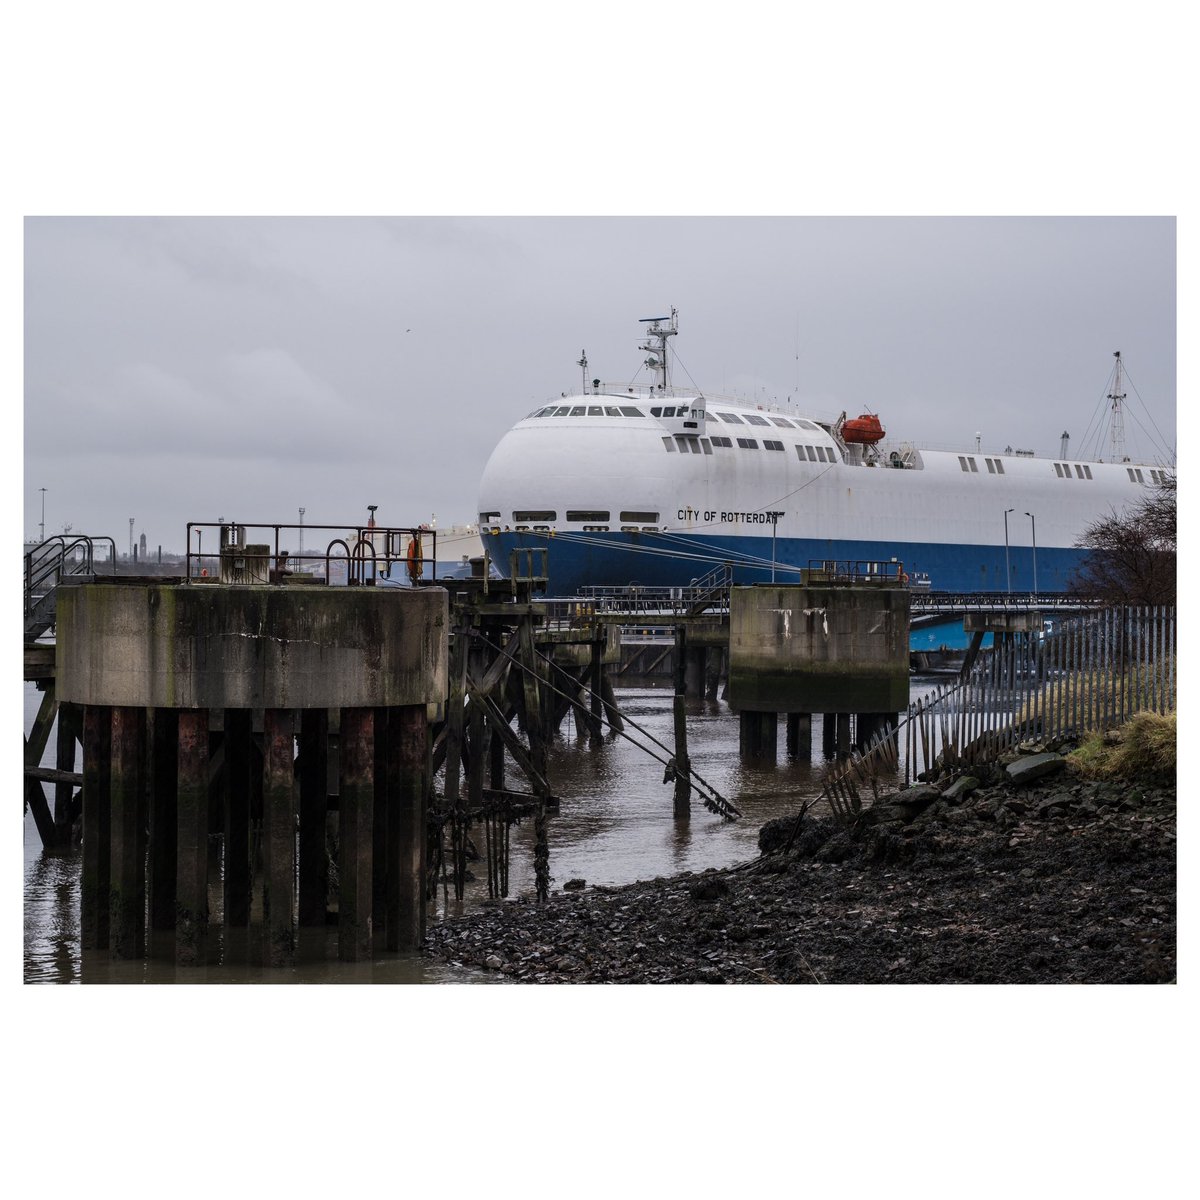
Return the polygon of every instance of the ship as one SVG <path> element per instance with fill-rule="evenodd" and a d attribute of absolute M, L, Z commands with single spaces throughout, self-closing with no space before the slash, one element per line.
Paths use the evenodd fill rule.
<path fill-rule="evenodd" d="M 799 582 L 805 570 L 846 563 L 852 569 L 887 570 L 932 592 L 1053 595 L 1067 592 L 1088 551 L 1077 544 L 1091 523 L 1129 505 L 1175 474 L 1172 465 L 1132 461 L 1119 452 L 1114 462 L 1070 457 L 1065 434 L 1055 459 L 1021 449 L 983 450 L 980 443 L 962 450 L 931 449 L 889 436 L 880 414 L 868 411 L 829 419 L 798 415 L 795 410 L 672 385 L 668 360 L 669 342 L 679 331 L 676 309 L 667 317 L 646 318 L 640 345 L 653 382 L 640 386 L 588 381 L 586 351 L 579 390 L 537 407 L 505 433 L 488 460 L 479 485 L 479 529 L 487 556 L 502 576 L 529 558 L 512 552 L 544 549 L 548 596 L 585 596 L 609 587 L 686 587 L 722 571 L 736 583 Z M 1121 363 L 1119 351 L 1111 399 L 1119 417 Z"/>

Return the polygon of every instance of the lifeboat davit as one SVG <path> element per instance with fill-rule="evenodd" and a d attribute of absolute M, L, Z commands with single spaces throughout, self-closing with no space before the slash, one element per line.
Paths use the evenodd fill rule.
<path fill-rule="evenodd" d="M 877 416 L 870 414 L 863 414 L 858 417 L 843 422 L 840 432 L 845 443 L 866 444 L 874 444 L 884 438 L 885 432 Z"/>

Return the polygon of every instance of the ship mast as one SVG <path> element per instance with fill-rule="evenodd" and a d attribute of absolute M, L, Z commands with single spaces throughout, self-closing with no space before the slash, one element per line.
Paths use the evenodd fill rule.
<path fill-rule="evenodd" d="M 1116 362 L 1113 390 L 1107 397 L 1111 404 L 1111 413 L 1110 432 L 1112 451 L 1112 462 L 1124 461 L 1125 451 L 1122 405 L 1127 396 L 1122 389 L 1122 371 L 1121 352 L 1117 350 L 1114 354 Z"/>
<path fill-rule="evenodd" d="M 656 373 L 656 390 L 666 391 L 669 386 L 667 359 L 667 338 L 677 335 L 677 311 L 673 306 L 669 317 L 647 318 L 641 319 L 640 323 L 649 324 L 645 340 L 638 348 L 650 354 L 644 364 Z"/>

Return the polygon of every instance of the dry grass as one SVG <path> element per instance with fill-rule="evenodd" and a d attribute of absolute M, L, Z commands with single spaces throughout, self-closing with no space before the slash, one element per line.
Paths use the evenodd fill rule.
<path fill-rule="evenodd" d="M 1118 730 L 1093 734 L 1068 758 L 1071 769 L 1085 778 L 1102 780 L 1142 778 L 1163 783 L 1173 783 L 1176 776 L 1176 716 L 1140 712 Z"/>

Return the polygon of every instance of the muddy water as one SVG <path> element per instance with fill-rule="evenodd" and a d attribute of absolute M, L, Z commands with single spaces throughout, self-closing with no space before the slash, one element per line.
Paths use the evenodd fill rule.
<path fill-rule="evenodd" d="M 569 716 L 550 755 L 549 774 L 563 809 L 549 824 L 551 889 L 577 878 L 592 884 L 615 884 L 733 864 L 756 856 L 758 828 L 766 821 L 795 811 L 799 801 L 820 791 L 820 717 L 813 718 L 814 762 L 789 762 L 784 755 L 784 727 L 781 719 L 779 762 L 773 766 L 750 765 L 739 760 L 739 720 L 723 701 L 689 701 L 688 722 L 689 751 L 695 771 L 742 811 L 742 819 L 729 823 L 708 812 L 694 797 L 691 820 L 677 823 L 672 817 L 673 786 L 663 782 L 663 766 L 642 748 L 648 746 L 663 759 L 668 754 L 650 740 L 672 745 L 672 695 L 667 688 L 618 689 L 617 702 L 633 723 L 626 730 L 642 746 L 617 736 L 594 748 L 577 735 Z M 183 970 L 173 967 L 169 940 L 161 955 L 135 962 L 114 961 L 106 952 L 81 954 L 79 930 L 80 854 L 44 855 L 31 815 L 26 814 L 24 828 L 24 977 L 27 982 L 172 983 L 409 983 L 492 982 L 494 978 L 431 963 L 415 955 L 378 954 L 367 964 L 343 964 L 336 961 L 336 934 L 330 931 L 303 931 L 293 968 L 265 969 L 253 933 L 213 929 L 206 966 Z M 510 898 L 534 894 L 531 820 L 513 829 Z M 486 865 L 479 861 L 462 905 L 441 893 L 430 911 L 430 920 L 445 919 L 486 900 Z M 40 696 L 30 684 L 25 695 L 25 729 L 31 728 Z M 930 690 L 930 680 L 913 680 L 913 698 Z M 53 765 L 54 737 L 50 739 L 43 765 Z M 211 907 L 219 908 L 219 889 L 215 889 Z M 519 785 L 510 763 L 510 780 Z"/>

